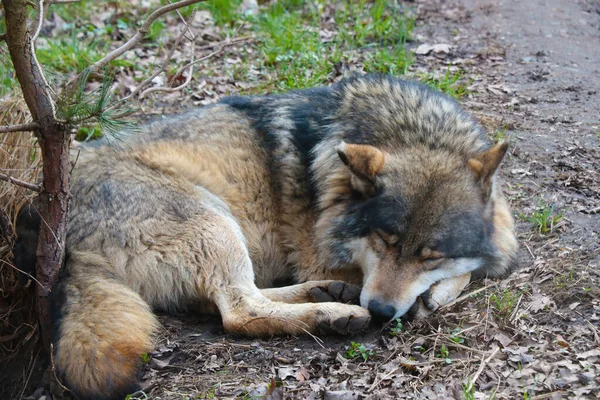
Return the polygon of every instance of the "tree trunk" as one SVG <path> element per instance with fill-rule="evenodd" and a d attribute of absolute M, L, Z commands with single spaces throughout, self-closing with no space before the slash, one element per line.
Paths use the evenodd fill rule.
<path fill-rule="evenodd" d="M 52 323 L 50 309 L 50 292 L 56 283 L 64 260 L 66 235 L 67 214 L 70 200 L 69 185 L 70 161 L 69 163 L 70 127 L 57 121 L 53 102 L 44 76 L 35 56 L 32 33 L 28 31 L 27 20 L 27 6 L 31 3 L 27 0 L 1 0 L 4 7 L 7 31 L 6 40 L 16 74 L 26 102 L 34 120 L 40 126 L 36 132 L 42 152 L 43 162 L 43 179 L 39 212 L 42 219 L 39 236 L 37 255 L 36 277 L 41 285 L 37 285 L 37 307 L 44 348 L 49 352 L 52 341 Z M 43 18 L 41 10 L 38 10 L 38 18 Z"/>

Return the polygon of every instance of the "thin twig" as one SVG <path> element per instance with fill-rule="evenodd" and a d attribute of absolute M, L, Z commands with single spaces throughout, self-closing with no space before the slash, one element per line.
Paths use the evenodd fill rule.
<path fill-rule="evenodd" d="M 193 66 L 192 69 L 189 73 L 184 83 L 178 86 L 173 88 L 169 87 L 155 87 L 149 88 L 140 94 L 140 99 L 142 99 L 148 94 L 154 92 L 175 92 L 180 90 L 183 89 L 188 86 L 191 81 L 193 74 Z"/>
<path fill-rule="evenodd" d="M 3 173 L 0 173 L 0 180 L 6 181 L 18 186 L 37 192 L 41 192 L 41 187 L 42 186 L 31 183 L 15 178 Z"/>
<path fill-rule="evenodd" d="M 53 353 L 54 353 L 53 348 L 53 343 L 51 343 L 50 346 L 50 353 L 51 369 L 53 373 L 54 377 L 56 381 L 64 391 L 68 392 L 72 391 L 68 388 L 61 382 L 56 373 L 56 369 L 55 367 Z"/>
<path fill-rule="evenodd" d="M 155 20 L 161 16 L 171 11 L 184 7 L 202 2 L 207 0 L 182 0 L 175 3 L 166 5 L 159 8 L 150 14 L 136 33 L 136 34 L 121 46 L 108 54 L 100 60 L 88 67 L 78 75 L 71 82 L 77 82 L 80 78 L 86 74 L 92 73 L 102 69 L 112 61 L 133 48 L 144 39 L 150 27 Z"/>
<path fill-rule="evenodd" d="M 251 37 L 239 37 L 241 38 L 227 40 L 226 42 L 221 45 L 219 49 L 211 53 L 206 56 L 200 58 L 185 65 L 179 71 L 183 71 L 193 65 L 212 57 L 224 51 L 226 47 L 227 47 L 236 43 L 249 39 Z"/>
<path fill-rule="evenodd" d="M 441 310 L 447 308 L 449 308 L 456 304 L 461 302 L 466 299 L 491 287 L 497 286 L 497 283 L 493 283 L 495 284 L 485 286 L 474 291 L 466 294 L 449 303 L 442 306 L 438 309 Z"/>
<path fill-rule="evenodd" d="M 499 347 L 496 347 L 489 357 L 485 358 L 485 354 L 483 355 L 482 356 L 481 363 L 478 369 L 472 379 L 468 382 L 466 392 L 470 393 L 476 381 L 479 377 L 483 371 L 485 367 L 491 360 L 496 354 L 499 350 Z"/>
<path fill-rule="evenodd" d="M 464 350 L 484 355 L 488 355 L 488 352 L 473 348 L 453 342 L 452 340 L 444 340 L 445 342 L 444 344 L 450 347 L 458 348 Z"/>
<path fill-rule="evenodd" d="M 0 259 L 0 262 L 15 270 L 19 273 L 21 273 L 28 276 L 28 278 L 35 282 L 39 285 L 43 287 L 42 283 L 37 280 L 34 276 L 29 273 L 24 271 L 20 269 L 8 262 Z"/>
<path fill-rule="evenodd" d="M 34 62 L 39 69 L 40 70 L 40 74 L 44 84 L 44 90 L 47 91 L 46 97 L 47 97 L 51 107 L 52 111 L 52 115 L 55 119 L 56 115 L 56 108 L 53 100 L 50 94 L 56 94 L 51 87 L 48 82 L 41 66 L 37 58 L 35 45 L 38 37 L 40 33 L 45 19 L 44 4 L 44 0 L 38 0 L 37 21 L 37 25 L 34 33 L 31 39 L 30 43 L 30 47 L 31 57 Z"/>
<path fill-rule="evenodd" d="M 177 38 L 174 44 L 167 55 L 163 64 L 160 69 L 154 72 L 151 76 L 146 79 L 139 85 L 128 95 L 107 108 L 107 110 L 117 107 L 136 95 L 138 93 L 148 84 L 164 71 L 165 71 L 169 62 L 172 58 L 175 51 L 185 34 L 188 29 L 189 31 L 189 26 L 186 26 Z"/>
<path fill-rule="evenodd" d="M 39 128 L 39 125 L 35 122 L 30 122 L 32 123 L 18 124 L 19 125 L 0 126 L 0 133 L 21 132 L 33 131 Z"/>

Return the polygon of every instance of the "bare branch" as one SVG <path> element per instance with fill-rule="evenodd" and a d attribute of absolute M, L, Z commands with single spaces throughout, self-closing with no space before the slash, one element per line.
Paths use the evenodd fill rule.
<path fill-rule="evenodd" d="M 122 45 L 92 65 L 87 68 L 74 79 L 77 80 L 86 73 L 93 73 L 103 68 L 111 62 L 129 50 L 133 48 L 144 38 L 147 33 L 149 28 L 156 19 L 165 14 L 171 11 L 184 7 L 202 2 L 207 0 L 182 0 L 175 3 L 163 6 L 151 13 L 138 30 L 135 35 Z"/>
<path fill-rule="evenodd" d="M 165 87 L 163 86 L 159 87 L 155 87 L 149 88 L 140 94 L 140 99 L 144 98 L 147 95 L 153 92 L 175 92 L 180 90 L 183 89 L 188 86 L 191 81 L 193 73 L 193 67 L 192 65 L 192 69 L 189 73 L 184 83 L 176 87 Z"/>
<path fill-rule="evenodd" d="M 214 56 L 224 51 L 226 47 L 238 43 L 254 38 L 251 36 L 243 36 L 245 37 L 231 38 L 214 45 L 204 46 L 200 49 L 207 48 L 213 48 L 219 45 L 219 49 L 207 55 L 196 60 L 194 60 L 187 64 L 183 66 L 180 70 L 175 76 L 176 76 L 191 66 Z"/>
<path fill-rule="evenodd" d="M 212 48 L 220 46 L 218 49 L 196 60 L 192 59 L 189 63 L 180 68 L 173 76 L 173 80 L 180 76 L 186 69 L 192 67 L 198 63 L 213 57 L 222 53 L 228 46 L 245 41 L 252 38 L 252 36 L 244 36 L 246 37 L 231 38 L 213 45 L 205 46 L 201 48 Z M 193 69 L 189 74 L 184 83 L 174 88 L 168 87 L 154 87 L 146 90 L 140 94 L 140 98 L 144 98 L 147 95 L 153 92 L 174 92 L 183 89 L 188 86 L 191 80 Z"/>
<path fill-rule="evenodd" d="M 146 86 L 151 82 L 159 75 L 166 70 L 169 62 L 171 60 L 176 49 L 184 36 L 189 29 L 189 27 L 186 22 L 186 27 L 182 30 L 180 34 L 176 39 L 174 44 L 167 55 L 164 62 L 161 67 L 150 76 L 141 83 L 128 95 L 107 108 L 109 110 L 118 106 L 124 103 L 128 100 L 136 95 Z"/>
<path fill-rule="evenodd" d="M 39 125 L 35 122 L 30 122 L 32 123 L 18 124 L 19 125 L 0 126 L 0 133 L 21 132 L 33 131 L 38 129 Z"/>
<path fill-rule="evenodd" d="M 140 99 L 144 98 L 148 94 L 154 92 L 160 91 L 169 92 L 175 92 L 183 89 L 188 86 L 192 79 L 193 75 L 194 67 L 192 66 L 184 83 L 176 87 L 162 87 L 150 88 L 146 90 L 140 94 Z M 182 32 L 183 35 L 189 30 L 192 35 L 191 44 L 191 51 L 190 49 L 191 56 L 191 60 L 194 61 L 195 49 L 195 36 L 189 29 L 189 25 L 184 21 L 186 28 Z M 184 71 L 183 70 L 179 70 L 173 77 L 172 82 Z M 166 64 L 169 60 L 167 60 L 163 66 L 164 71 Z M 193 19 L 194 13 L 191 19 Z M 181 16 L 178 11 L 179 16 Z"/>
<path fill-rule="evenodd" d="M 6 174 L 2 173 L 0 173 L 0 180 L 6 181 L 18 186 L 23 187 L 36 192 L 40 192 L 41 190 L 41 186 L 17 179 Z"/>

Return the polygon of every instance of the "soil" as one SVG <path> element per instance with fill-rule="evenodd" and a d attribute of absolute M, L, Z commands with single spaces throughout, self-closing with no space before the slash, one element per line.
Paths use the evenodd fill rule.
<path fill-rule="evenodd" d="M 470 93 L 460 101 L 478 117 L 493 137 L 508 136 L 512 145 L 502 169 L 503 186 L 516 215 L 520 242 L 519 269 L 506 280 L 477 282 L 468 287 L 467 292 L 474 292 L 426 320 L 405 324 L 401 332 L 375 326 L 361 337 L 282 337 L 258 340 L 225 335 L 218 319 L 198 316 L 160 316 L 164 329 L 159 345 L 144 369 L 142 384 L 145 390 L 132 396 L 139 399 L 224 398 L 373 399 L 414 398 L 523 399 L 596 398 L 600 395 L 600 287 L 600 2 L 592 0 L 421 0 L 410 3 L 418 18 L 411 49 L 423 44 L 450 44 L 449 51 L 417 55 L 412 72 L 462 70 L 466 79 L 471 79 Z M 548 233 L 541 233 L 526 218 L 545 209 L 559 216 Z"/>

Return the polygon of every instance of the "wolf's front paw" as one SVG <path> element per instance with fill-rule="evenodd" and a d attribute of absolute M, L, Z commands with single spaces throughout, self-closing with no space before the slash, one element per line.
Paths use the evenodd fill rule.
<path fill-rule="evenodd" d="M 323 321 L 318 324 L 318 329 L 321 333 L 331 335 L 331 334 L 344 335 L 350 335 L 357 334 L 365 330 L 369 324 L 371 318 L 367 310 L 352 305 L 352 311 L 349 315 L 333 318 L 328 321 Z"/>
<path fill-rule="evenodd" d="M 419 319 L 426 318 L 441 307 L 449 304 L 458 298 L 461 293 L 470 281 L 470 273 L 457 277 L 444 280 L 437 283 L 425 292 L 421 294 L 411 309 L 408 314 L 409 319 Z"/>
<path fill-rule="evenodd" d="M 339 302 L 347 304 L 359 304 L 361 291 L 360 287 L 356 285 L 350 284 L 340 281 L 333 281 L 325 287 L 315 287 L 310 290 L 310 294 L 315 302 Z"/>

